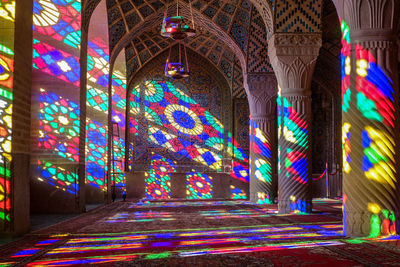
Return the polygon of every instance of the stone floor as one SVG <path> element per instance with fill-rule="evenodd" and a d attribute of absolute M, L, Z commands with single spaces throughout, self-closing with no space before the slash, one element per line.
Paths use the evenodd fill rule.
<path fill-rule="evenodd" d="M 257 205 L 244 201 L 190 201 L 174 200 L 162 202 L 136 202 L 132 201 L 112 203 L 59 223 L 34 232 L 20 239 L 0 247 L 0 266 L 19 265 L 39 266 L 48 265 L 86 265 L 91 264 L 111 266 L 326 266 L 400 266 L 400 243 L 398 237 L 388 237 L 357 239 L 342 237 L 341 200 L 314 199 L 314 211 L 310 214 L 295 214 L 285 215 L 277 214 L 276 205 Z"/>

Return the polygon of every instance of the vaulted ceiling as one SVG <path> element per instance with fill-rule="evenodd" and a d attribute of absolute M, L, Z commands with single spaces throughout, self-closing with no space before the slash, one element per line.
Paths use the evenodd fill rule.
<path fill-rule="evenodd" d="M 270 70 L 269 66 L 262 68 L 263 63 L 254 62 L 255 58 L 260 62 L 268 60 L 266 45 L 266 36 L 264 23 L 255 8 L 246 0 L 225 1 L 215 0 L 208 3 L 204 1 L 193 1 L 191 13 L 189 4 L 179 3 L 179 12 L 189 19 L 193 13 L 197 33 L 196 37 L 185 40 L 185 44 L 201 56 L 206 58 L 224 75 L 230 86 L 234 97 L 245 97 L 245 92 L 243 86 L 243 66 L 247 65 L 248 58 L 247 54 L 250 46 L 252 49 L 250 57 L 253 62 L 253 69 L 258 67 L 266 71 Z M 117 2 L 108 0 L 108 17 L 110 28 L 110 52 L 116 53 L 125 46 L 126 53 L 128 80 L 132 80 L 133 75 L 149 62 L 171 46 L 175 45 L 175 41 L 160 36 L 160 28 L 166 5 L 169 5 L 168 15 L 175 15 L 176 9 L 176 2 L 167 1 L 127 0 Z M 249 35 L 257 37 L 256 41 L 249 41 Z M 252 28 L 253 34 L 248 33 Z M 254 16 L 254 23 L 250 22 Z M 261 43 L 265 39 L 265 46 Z"/>
<path fill-rule="evenodd" d="M 321 27 L 319 23 L 321 4 L 315 4 L 315 0 L 305 0 L 300 4 L 293 0 L 277 1 L 267 0 L 178 0 L 179 13 L 189 20 L 193 13 L 197 33 L 196 37 L 185 40 L 185 44 L 192 50 L 212 63 L 224 76 L 231 88 L 233 97 L 246 97 L 243 82 L 243 72 L 250 73 L 269 72 L 273 71 L 268 58 L 267 28 L 271 32 L 274 27 L 265 18 L 275 16 L 275 30 L 286 32 L 319 32 Z M 176 14 L 177 1 L 173 0 L 106 0 L 107 7 L 110 41 L 110 56 L 112 64 L 121 50 L 125 49 L 127 65 L 128 81 L 132 80 L 134 75 L 148 63 L 177 42 L 160 36 L 160 30 L 162 19 L 166 10 L 169 17 Z M 337 40 L 329 40 L 329 35 L 325 40 L 323 46 L 324 53 L 334 56 L 337 52 Z M 87 23 L 91 13 L 100 0 L 86 0 L 85 5 L 86 10 L 83 15 L 83 24 Z M 338 19 L 334 7 L 330 0 L 324 0 L 327 10 L 323 15 L 329 19 Z M 324 28 L 329 27 L 330 23 L 324 23 Z M 294 20 L 297 26 L 292 26 Z"/>
<path fill-rule="evenodd" d="M 180 13 L 189 19 L 192 13 L 197 26 L 213 33 L 227 43 L 235 53 L 244 54 L 246 50 L 247 40 L 246 41 L 247 31 L 250 21 L 250 14 L 252 5 L 246 0 L 241 0 L 227 1 L 217 0 L 211 1 L 197 0 L 192 2 L 191 9 L 187 2 L 179 2 Z M 110 39 L 110 51 L 117 51 L 126 45 L 133 38 L 157 24 L 161 23 L 161 19 L 167 6 L 171 6 L 168 11 L 171 15 L 175 14 L 176 6 L 176 2 L 167 0 L 123 0 L 119 1 L 113 0 L 108 0 L 107 4 L 111 38 Z"/>

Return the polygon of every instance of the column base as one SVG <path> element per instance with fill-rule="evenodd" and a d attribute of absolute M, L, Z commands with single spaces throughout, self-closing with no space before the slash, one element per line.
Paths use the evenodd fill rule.
<path fill-rule="evenodd" d="M 296 213 L 311 213 L 312 209 L 312 201 L 310 200 L 297 199 L 296 201 L 288 200 L 279 200 L 278 205 L 278 207 L 279 213 L 283 214 Z"/>
<path fill-rule="evenodd" d="M 375 214 L 369 211 L 351 212 L 344 210 L 343 225 L 344 223 L 343 235 L 351 237 L 374 237 L 392 235 L 396 235 L 396 229 L 399 229 L 397 223 L 399 217 L 392 214 L 381 213 Z"/>
<path fill-rule="evenodd" d="M 274 195 L 262 192 L 251 192 L 250 195 L 250 202 L 252 202 L 258 204 L 274 204 L 275 202 L 276 196 L 274 196 Z"/>

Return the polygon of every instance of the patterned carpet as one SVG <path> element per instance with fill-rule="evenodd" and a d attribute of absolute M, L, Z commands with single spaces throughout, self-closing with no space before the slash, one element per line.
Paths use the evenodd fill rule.
<path fill-rule="evenodd" d="M 221 201 L 217 202 L 205 201 L 133 202 L 117 202 L 94 210 L 64 222 L 32 233 L 19 240 L 0 247 L 0 266 L 32 266 L 55 265 L 61 266 L 94 264 L 108 266 L 336 266 L 400 266 L 400 240 L 396 237 L 369 239 L 349 239 L 342 236 L 341 213 L 341 202 L 337 200 L 314 200 L 314 213 L 307 215 L 278 215 L 276 205 L 256 205 L 243 201 Z"/>

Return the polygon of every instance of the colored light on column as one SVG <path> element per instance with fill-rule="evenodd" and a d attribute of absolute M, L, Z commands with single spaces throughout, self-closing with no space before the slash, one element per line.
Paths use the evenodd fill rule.
<path fill-rule="evenodd" d="M 351 160 L 351 155 L 350 157 L 351 149 L 351 134 L 350 130 L 351 126 L 349 123 L 344 123 L 342 127 L 342 140 L 343 160 L 343 170 L 345 173 L 349 173 L 351 170 L 350 164 Z"/>
<path fill-rule="evenodd" d="M 356 47 L 356 64 L 357 68 L 356 71 L 357 75 L 356 79 L 357 99 L 357 107 L 362 113 L 365 118 L 384 123 L 388 126 L 394 127 L 394 111 L 393 94 L 394 94 L 392 81 L 375 61 L 374 57 L 368 50 L 357 44 Z"/>
<path fill-rule="evenodd" d="M 395 183 L 396 179 L 395 174 L 395 169 L 393 165 L 394 159 L 394 140 L 383 132 L 373 128 L 368 125 L 362 133 L 362 141 L 364 149 L 364 154 L 362 167 L 366 177 L 369 179 L 374 180 L 380 183 L 389 184 L 392 188 L 396 188 Z"/>

